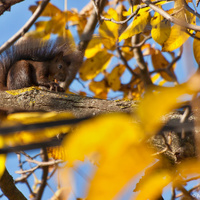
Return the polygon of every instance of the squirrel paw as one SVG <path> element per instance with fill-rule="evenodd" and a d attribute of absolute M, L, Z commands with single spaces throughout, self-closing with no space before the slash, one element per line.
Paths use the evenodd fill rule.
<path fill-rule="evenodd" d="M 49 82 L 50 91 L 62 92 L 66 92 L 65 91 L 62 87 L 60 87 L 58 83 L 52 82 L 50 84 Z"/>

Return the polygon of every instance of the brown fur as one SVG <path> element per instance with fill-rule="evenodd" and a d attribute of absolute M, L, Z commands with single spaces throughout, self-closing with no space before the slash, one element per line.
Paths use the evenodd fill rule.
<path fill-rule="evenodd" d="M 55 81 L 65 81 L 69 73 L 69 67 L 71 63 L 71 59 L 68 53 L 70 48 L 68 43 L 64 43 L 61 39 L 54 41 L 44 41 L 32 39 L 23 41 L 13 46 L 4 52 L 0 57 L 0 90 L 5 90 L 18 89 L 34 85 L 38 85 L 45 86 L 51 89 L 57 90 L 58 89 L 62 90 Z"/>

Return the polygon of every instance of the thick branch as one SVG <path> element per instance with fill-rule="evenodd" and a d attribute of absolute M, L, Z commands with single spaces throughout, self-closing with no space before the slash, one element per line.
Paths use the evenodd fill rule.
<path fill-rule="evenodd" d="M 13 5 L 20 2 L 25 1 L 23 0 L 3 0 L 5 1 L 0 1 L 0 15 L 1 15 L 6 11 L 10 11 L 12 5 Z"/>
<path fill-rule="evenodd" d="M 132 101 L 112 101 L 93 98 L 78 96 L 80 95 L 75 95 L 63 93 L 58 93 L 40 89 L 38 88 L 32 87 L 30 88 L 13 91 L 0 92 L 0 99 L 1 97 L 0 105 L 1 110 L 34 110 L 57 111 L 59 112 L 64 111 L 73 113 L 77 118 L 88 116 L 94 116 L 102 113 L 117 112 L 131 112 L 136 103 Z"/>
<path fill-rule="evenodd" d="M 8 172 L 6 168 L 0 180 L 0 187 L 5 196 L 10 200 L 27 200 L 24 196 L 17 188 L 14 183 L 14 181 L 12 177 Z"/>

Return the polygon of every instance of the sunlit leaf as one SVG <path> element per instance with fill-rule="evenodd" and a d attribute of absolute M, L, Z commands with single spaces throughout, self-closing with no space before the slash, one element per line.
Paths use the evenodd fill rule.
<path fill-rule="evenodd" d="M 112 200 L 131 178 L 149 165 L 152 161 L 149 149 L 146 149 L 146 145 L 141 142 L 144 136 L 145 136 L 138 124 L 134 123 L 132 118 L 124 114 L 115 114 L 110 115 L 105 115 L 81 124 L 68 138 L 66 138 L 63 144 L 66 152 L 66 158 L 69 166 L 73 165 L 76 160 L 84 160 L 85 156 L 91 157 L 89 155 L 95 155 L 96 161 L 100 161 L 94 177 L 91 182 L 91 185 L 89 190 L 88 199 L 94 199 L 98 200 L 104 198 Z"/>
<path fill-rule="evenodd" d="M 184 161 L 181 163 L 182 164 L 178 166 L 178 170 L 181 175 L 182 176 L 186 178 L 188 176 L 194 174 L 200 174 L 200 161 L 195 159 L 192 159 Z"/>
<path fill-rule="evenodd" d="M 124 72 L 126 68 L 124 65 L 119 65 L 117 66 L 116 66 L 108 76 L 107 78 L 109 86 L 110 86 L 112 90 L 116 91 L 119 90 L 120 86 L 121 86 L 121 82 L 120 78 L 121 76 Z"/>
<path fill-rule="evenodd" d="M 181 96 L 189 91 L 186 85 L 181 85 L 176 87 L 170 88 L 164 88 L 158 93 L 152 93 L 152 91 L 147 93 L 144 98 L 141 102 L 138 110 L 138 114 L 143 125 L 143 127 L 146 133 L 153 134 L 162 126 L 161 121 L 161 117 L 165 115 L 174 109 L 178 106 L 178 100 Z M 170 97 L 169 99 L 169 95 L 170 93 Z"/>
<path fill-rule="evenodd" d="M 156 81 L 159 81 L 157 80 L 161 77 L 160 76 L 157 72 L 156 74 L 152 75 L 151 79 L 154 84 Z"/>
<path fill-rule="evenodd" d="M 121 35 L 119 38 L 119 42 L 124 39 L 126 39 L 133 36 L 134 35 L 139 33 L 143 31 L 149 21 L 149 8 L 145 8 L 147 9 L 141 9 L 136 16 L 132 22 Z"/>
<path fill-rule="evenodd" d="M 95 56 L 90 58 L 85 61 L 81 67 L 79 72 L 81 79 L 85 81 L 88 80 L 93 79 L 98 74 L 104 70 L 105 70 L 109 63 L 111 59 L 112 55 L 105 50 L 101 50 L 103 51 L 99 51 Z"/>
<path fill-rule="evenodd" d="M 0 156 L 0 179 L 2 175 L 4 173 L 6 161 L 6 155 L 2 154 Z M 0 137 L 0 148 L 2 148 L 4 144 L 4 139 L 1 135 Z"/>
<path fill-rule="evenodd" d="M 151 58 L 152 58 L 152 60 L 153 66 L 155 70 L 160 69 L 166 69 L 168 67 L 169 63 L 163 55 L 157 48 L 154 52 L 154 53 Z M 176 81 L 176 77 L 174 73 L 172 66 L 170 70 L 168 70 L 168 73 L 163 71 L 160 71 L 159 73 L 162 77 L 163 78 L 166 80 L 171 82 Z M 171 74 L 168 74 L 169 73 Z"/>
<path fill-rule="evenodd" d="M 105 99 L 107 98 L 107 94 L 109 90 L 108 86 L 107 85 L 105 80 L 104 79 L 101 81 L 94 81 L 94 80 L 90 82 L 89 87 L 90 90 L 94 93 L 96 98 L 100 98 Z"/>
<path fill-rule="evenodd" d="M 119 25 L 115 23 L 108 21 L 103 21 L 106 23 L 102 23 L 99 28 L 99 33 L 102 38 L 106 38 L 107 37 L 115 39 L 119 38 L 118 37 L 118 31 Z M 116 11 L 112 8 L 111 7 L 105 15 L 105 17 L 114 19 L 114 20 L 118 21 L 119 19 L 119 17 Z"/>
<path fill-rule="evenodd" d="M 86 58 L 90 58 L 92 57 L 98 52 L 102 49 L 102 45 L 101 38 L 98 36 L 94 36 L 90 41 L 85 52 L 85 56 Z"/>
<path fill-rule="evenodd" d="M 155 12 L 154 17 L 151 18 L 151 22 L 152 28 L 151 33 L 152 37 L 157 43 L 161 45 L 169 38 L 171 30 L 171 26 L 170 22 L 164 19 L 164 17 L 159 14 L 160 13 Z"/>
<path fill-rule="evenodd" d="M 193 51 L 195 59 L 198 64 L 200 63 L 200 40 L 195 38 L 193 42 Z M 198 38 L 200 38 L 200 32 L 198 32 L 194 35 Z"/>
<path fill-rule="evenodd" d="M 145 182 L 143 182 L 143 183 L 139 188 L 140 191 L 139 194 L 134 197 L 134 200 L 154 199 L 157 199 L 162 192 L 163 188 L 169 184 L 172 180 L 172 177 L 168 170 L 162 170 L 156 173 L 153 173 L 153 175 L 149 176 Z M 152 188 L 153 185 L 153 190 Z"/>
<path fill-rule="evenodd" d="M 40 142 L 48 139 L 60 134 L 68 132 L 70 130 L 70 126 L 68 125 L 60 125 L 62 126 L 58 126 L 47 128 L 45 128 L 27 131 L 19 131 L 12 134 L 8 134 L 4 136 L 4 145 L 7 146 L 13 146 L 32 143 L 35 142 Z M 4 126 L 9 126 L 16 125 L 20 123 L 25 124 L 33 124 L 32 126 L 34 127 L 34 123 L 50 122 L 53 121 L 71 119 L 73 118 L 73 115 L 69 113 L 61 113 L 51 112 L 45 113 L 33 112 L 27 113 L 16 113 L 8 115 L 7 120 L 3 121 L 2 124 Z"/>
<path fill-rule="evenodd" d="M 99 29 L 99 33 L 101 38 L 101 41 L 106 49 L 113 50 L 115 50 L 115 45 L 118 38 L 118 35 L 119 25 L 115 23 L 109 21 L 105 21 L 100 25 Z M 108 18 L 112 18 L 117 21 L 119 20 L 119 17 L 116 11 L 112 8 L 110 8 L 106 14 L 104 16 Z"/>
<path fill-rule="evenodd" d="M 170 35 L 167 41 L 163 44 L 162 51 L 172 51 L 178 48 L 184 44 L 190 36 L 189 34 L 185 33 L 184 29 L 180 26 L 175 24 L 176 25 L 172 26 Z M 195 16 L 187 11 L 185 11 L 187 18 L 187 22 L 192 24 L 196 24 L 196 20 Z M 193 30 L 189 30 L 190 33 L 193 33 Z"/>
<path fill-rule="evenodd" d="M 47 149 L 48 157 L 51 158 L 58 160 L 59 159 L 64 160 L 65 158 L 65 152 L 62 146 L 57 146 L 55 147 L 48 147 Z"/>
<path fill-rule="evenodd" d="M 71 113 L 67 113 L 63 112 L 64 113 L 51 112 L 47 112 L 43 113 L 39 112 L 21 112 L 23 113 L 19 113 L 9 114 L 7 118 L 8 121 L 12 121 L 19 122 L 25 124 L 38 123 L 51 121 L 55 121 L 65 119 L 74 118 L 74 117 Z"/>
<path fill-rule="evenodd" d="M 54 5 L 50 3 L 48 3 L 48 4 L 45 8 L 41 15 L 41 16 L 48 17 L 52 17 L 56 15 L 61 12 L 62 12 L 61 10 Z M 34 13 L 38 6 L 31 6 L 30 5 L 29 10 L 33 13 Z M 42 2 L 37 2 L 37 5 L 38 5 Z"/>

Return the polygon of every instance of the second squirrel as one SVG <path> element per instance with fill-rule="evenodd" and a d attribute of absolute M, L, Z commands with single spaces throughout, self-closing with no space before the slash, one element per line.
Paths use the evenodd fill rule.
<path fill-rule="evenodd" d="M 54 41 L 44 41 L 36 39 L 29 39 L 16 44 L 12 46 L 7 50 L 0 56 L 0 90 L 9 90 L 18 89 L 35 85 L 36 86 L 45 86 L 51 90 L 62 91 L 63 89 L 59 86 L 57 82 L 64 82 L 68 75 L 68 70 L 71 62 L 69 57 L 65 55 L 68 50 L 69 46 L 68 44 L 58 40 Z"/>

